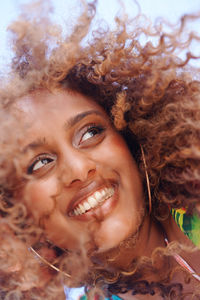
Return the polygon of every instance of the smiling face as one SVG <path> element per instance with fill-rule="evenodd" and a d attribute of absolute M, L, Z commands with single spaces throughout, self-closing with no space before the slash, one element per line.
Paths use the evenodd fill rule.
<path fill-rule="evenodd" d="M 18 102 L 17 106 L 28 129 L 21 145 L 22 149 L 22 157 L 21 164 L 25 173 L 31 176 L 21 192 L 29 211 L 34 217 L 37 223 L 42 224 L 49 239 L 57 245 L 64 248 L 73 250 L 83 246 L 87 249 L 94 248 L 100 252 L 105 251 L 117 246 L 123 240 L 138 230 L 144 205 L 141 181 L 136 164 L 126 144 L 120 134 L 116 132 L 102 108 L 91 100 L 77 93 L 66 91 L 60 91 L 54 94 L 44 91 L 39 91 L 25 97 Z"/>

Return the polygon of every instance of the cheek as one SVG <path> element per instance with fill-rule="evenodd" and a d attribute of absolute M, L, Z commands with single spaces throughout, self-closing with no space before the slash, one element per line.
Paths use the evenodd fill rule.
<path fill-rule="evenodd" d="M 107 141 L 104 151 L 104 156 L 101 156 L 104 161 L 104 170 L 107 166 L 116 174 L 119 181 L 119 200 L 117 205 L 112 213 L 102 224 L 95 238 L 95 242 L 99 247 L 99 251 L 105 251 L 116 246 L 127 237 L 137 232 L 141 219 L 144 213 L 144 201 L 142 183 L 136 163 L 130 151 L 122 137 L 117 134 L 113 134 Z"/>
<path fill-rule="evenodd" d="M 127 145 L 123 139 L 118 133 L 113 133 L 107 141 L 106 146 L 102 147 L 104 150 L 99 151 L 99 158 L 103 161 L 105 166 L 106 166 L 115 172 L 120 180 L 121 185 L 124 191 L 135 195 L 135 198 L 141 198 L 142 190 L 142 184 L 138 168 L 134 159 Z"/>
<path fill-rule="evenodd" d="M 53 198 L 54 194 L 55 196 L 57 191 L 57 186 L 55 181 L 53 180 L 42 181 L 38 182 L 33 180 L 28 183 L 23 193 L 23 197 L 26 205 L 28 209 L 31 213 L 37 222 L 38 220 L 39 222 L 39 218 L 44 215 L 49 214 L 55 207 L 55 203 Z"/>
<path fill-rule="evenodd" d="M 57 206 L 53 196 L 57 194 L 58 188 L 56 179 L 49 179 L 46 181 L 30 181 L 27 185 L 23 193 L 24 200 L 29 212 L 32 214 L 37 224 L 42 220 L 42 226 L 44 226 L 45 233 L 48 239 L 60 247 L 72 250 L 77 249 L 84 248 L 90 241 L 90 237 L 88 234 L 87 226 L 84 226 L 75 221 L 70 221 L 67 217 L 62 214 Z M 46 219 L 45 216 L 49 216 Z"/>
<path fill-rule="evenodd" d="M 45 232 L 49 240 L 51 241 L 59 247 L 70 250 L 84 249 L 86 244 L 89 243 L 89 237 L 86 230 L 84 230 L 84 226 L 80 226 L 75 222 L 67 220 L 66 219 L 58 210 L 56 210 L 45 220 L 44 224 L 45 228 Z"/>
<path fill-rule="evenodd" d="M 119 133 L 115 132 L 113 132 L 109 137 L 106 142 L 104 149 L 101 149 L 101 152 L 104 153 L 107 158 L 110 158 L 109 162 L 115 164 L 120 167 L 124 166 L 123 165 L 123 164 L 128 165 L 132 165 L 134 162 L 134 160 L 130 151 L 127 145 L 124 140 Z"/>

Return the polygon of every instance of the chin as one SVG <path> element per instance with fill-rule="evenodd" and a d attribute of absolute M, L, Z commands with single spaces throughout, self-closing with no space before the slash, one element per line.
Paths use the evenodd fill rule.
<path fill-rule="evenodd" d="M 120 232 L 116 230 L 110 234 L 111 235 L 107 234 L 110 232 L 106 232 L 106 234 L 102 236 L 98 237 L 95 238 L 95 242 L 96 248 L 98 253 L 101 253 L 106 252 L 119 247 L 121 244 L 131 236 L 134 235 L 132 231 L 127 232 L 129 233 L 124 234 L 124 231 L 123 234 L 116 234 Z"/>
<path fill-rule="evenodd" d="M 120 248 L 121 249 L 125 247 L 126 249 L 135 247 L 139 238 L 140 232 L 145 220 L 145 209 L 142 209 L 140 214 L 139 214 L 134 218 L 134 222 L 128 221 L 126 223 L 122 223 L 115 221 L 115 225 L 113 220 L 113 226 L 111 226 L 103 231 L 97 236 L 94 239 L 97 251 L 97 253 L 103 253 L 115 250 Z"/>

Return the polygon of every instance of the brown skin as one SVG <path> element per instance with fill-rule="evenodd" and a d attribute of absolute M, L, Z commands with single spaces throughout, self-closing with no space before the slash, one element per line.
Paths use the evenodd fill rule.
<path fill-rule="evenodd" d="M 47 237 L 58 246 L 72 250 L 81 248 L 87 251 L 93 249 L 100 254 L 118 246 L 121 242 L 131 235 L 135 236 L 135 243 L 132 249 L 124 249 L 114 263 L 115 267 L 126 269 L 132 259 L 142 255 L 151 256 L 152 252 L 157 246 L 165 247 L 163 230 L 147 216 L 143 219 L 145 207 L 141 179 L 135 162 L 125 142 L 111 124 L 108 117 L 101 107 L 91 100 L 77 93 L 61 90 L 53 94 L 46 91 L 39 91 L 28 95 L 19 100 L 17 106 L 28 129 L 24 139 L 21 143 L 22 155 L 23 159 L 20 163 L 24 172 L 33 175 L 21 192 L 24 197 L 26 205 L 36 221 L 44 226 Z M 96 191 L 100 190 L 105 187 L 114 187 L 114 195 L 97 207 L 79 216 L 73 216 L 72 211 L 77 204 L 81 203 Z M 191 245 L 170 216 L 163 226 L 169 241 L 177 240 Z M 186 254 L 185 259 L 198 271 L 197 255 Z M 72 118 L 87 112 L 86 115 L 72 124 Z M 150 281 L 159 280 L 156 276 L 152 276 Z M 139 235 L 135 234 L 140 228 Z"/>
<path fill-rule="evenodd" d="M 180 230 L 175 222 L 171 216 L 165 221 L 161 223 L 165 231 L 167 237 L 170 242 L 175 241 L 179 241 L 182 245 L 186 245 L 190 247 L 194 247 L 192 243 Z M 182 283 L 185 293 L 190 293 L 183 299 L 190 300 L 192 295 L 195 290 L 197 286 L 197 280 L 191 278 L 191 281 L 189 285 L 185 282 L 184 273 L 175 273 L 170 283 Z M 199 262 L 200 252 L 199 250 L 192 253 L 188 253 L 187 251 L 182 251 L 181 254 L 182 257 L 199 275 L 200 271 L 200 264 Z M 134 296 L 129 292 L 125 294 L 118 294 L 124 300 L 152 300 L 161 300 L 164 298 L 157 294 L 153 295 L 155 296 L 149 295 L 138 295 Z M 141 254 L 149 256 L 149 249 L 152 249 L 152 244 L 148 243 L 144 249 L 144 244 L 141 243 L 141 247 L 145 251 Z M 152 274 L 150 277 L 144 278 L 150 282 L 155 281 L 159 281 L 159 277 Z M 180 265 L 178 265 L 173 257 L 170 257 L 169 260 L 172 266 L 176 267 Z M 123 263 L 123 257 L 128 257 L 126 253 L 123 253 L 122 261 Z M 158 232 L 160 240 L 163 234 Z M 159 242 L 159 238 L 157 241 Z"/>
<path fill-rule="evenodd" d="M 48 238 L 58 245 L 68 249 L 75 249 L 83 246 L 88 243 L 94 243 L 93 247 L 101 252 L 114 247 L 136 230 L 141 218 L 141 212 L 143 212 L 144 203 L 141 182 L 137 168 L 129 150 L 122 138 L 113 128 L 104 111 L 94 102 L 80 95 L 66 92 L 60 92 L 55 95 L 45 92 L 40 92 L 23 98 L 17 106 L 26 113 L 25 122 L 29 123 L 29 128 L 25 139 L 21 144 L 24 154 L 22 165 L 25 172 L 35 163 L 37 170 L 29 172 L 33 177 L 23 190 L 25 200 L 29 209 L 38 222 L 42 219 Z M 94 210 L 80 216 L 70 216 L 73 206 L 85 199 L 96 191 L 114 184 L 115 193 L 112 198 Z M 68 124 L 70 119 L 80 114 L 90 111 L 97 111 L 86 116 L 72 126 Z M 88 128 L 92 124 L 106 128 L 103 132 L 92 136 Z M 41 165 L 37 158 L 41 156 L 50 161 L 45 165 Z M 46 144 L 36 145 L 38 139 Z M 56 195 L 56 208 L 52 197 Z M 50 216 L 44 220 L 44 215 Z"/>

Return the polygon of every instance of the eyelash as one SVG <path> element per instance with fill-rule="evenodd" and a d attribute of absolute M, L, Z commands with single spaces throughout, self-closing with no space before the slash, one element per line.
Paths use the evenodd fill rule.
<path fill-rule="evenodd" d="M 81 137 L 79 144 L 79 145 L 83 142 L 87 141 L 87 140 L 92 138 L 93 137 L 97 135 L 99 135 L 105 131 L 105 127 L 104 127 L 100 125 L 90 124 L 85 130 Z M 87 138 L 89 139 L 83 140 L 85 134 L 86 135 L 88 133 L 92 133 L 92 130 L 97 132 L 94 134 L 92 135 L 94 136 Z"/>
<path fill-rule="evenodd" d="M 40 162 L 45 161 L 43 160 L 50 161 L 43 165 L 46 165 L 54 160 L 53 158 L 49 157 L 48 158 L 46 154 L 43 155 L 41 155 L 35 159 L 33 163 L 28 167 L 27 172 L 28 174 L 32 174 L 33 172 L 37 171 L 37 168 L 35 171 L 34 168 L 38 162 Z M 39 168 L 38 167 L 38 171 L 40 169 L 43 167 Z"/>
<path fill-rule="evenodd" d="M 105 129 L 103 126 L 94 124 L 90 124 L 85 128 L 83 133 L 78 144 L 80 145 L 83 143 L 87 143 L 87 141 L 91 139 L 97 135 L 101 135 L 105 130 Z M 38 156 L 30 166 L 28 167 L 27 172 L 27 173 L 31 175 L 32 174 L 38 170 L 42 169 L 44 166 L 54 161 L 56 159 L 47 155 L 49 154 L 44 154 L 39 156 Z M 38 162 L 46 161 L 45 160 L 49 162 L 45 163 L 44 164 L 44 165 L 40 167 L 38 167 L 35 171 L 34 168 Z M 84 140 L 83 139 L 86 134 L 89 134 L 92 133 L 92 136 Z"/>

